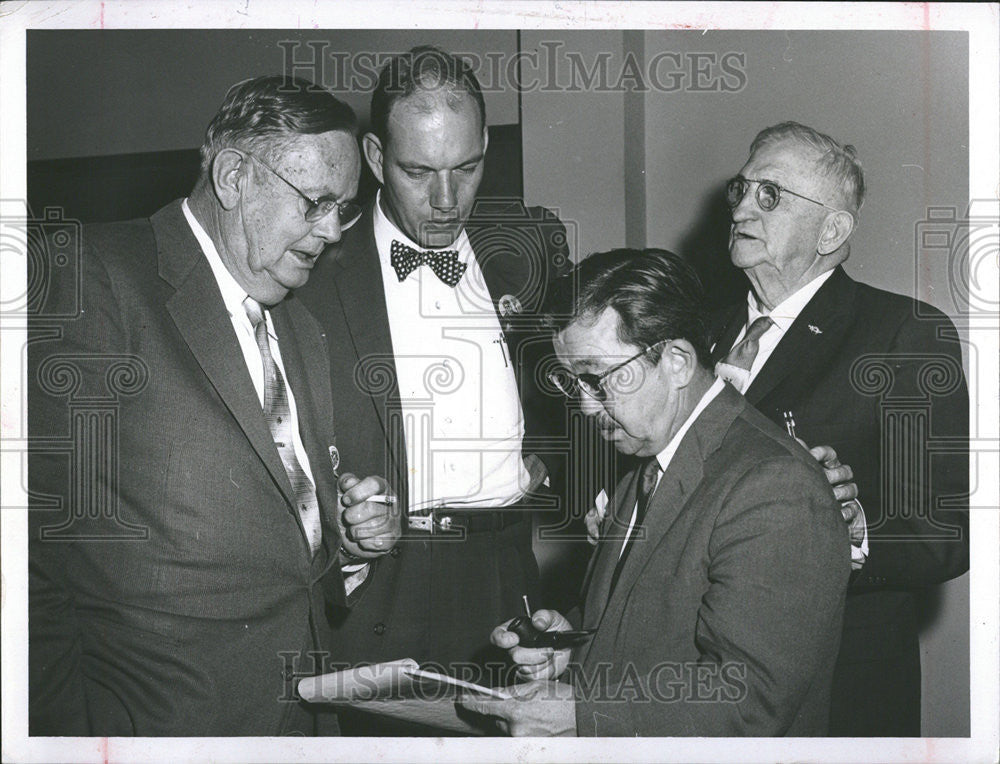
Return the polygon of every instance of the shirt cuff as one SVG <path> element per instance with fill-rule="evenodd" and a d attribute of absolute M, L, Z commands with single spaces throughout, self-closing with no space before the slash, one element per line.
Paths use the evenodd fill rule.
<path fill-rule="evenodd" d="M 867 523 L 863 508 L 859 500 L 855 499 L 859 509 L 861 520 L 863 524 L 864 532 L 863 538 L 859 546 L 852 544 L 851 549 L 852 570 L 857 570 L 861 568 L 867 559 L 869 553 L 869 549 Z"/>

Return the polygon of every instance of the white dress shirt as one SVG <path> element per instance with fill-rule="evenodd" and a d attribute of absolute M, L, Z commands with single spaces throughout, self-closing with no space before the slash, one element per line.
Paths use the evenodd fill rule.
<path fill-rule="evenodd" d="M 380 191 L 374 206 L 374 235 L 381 267 L 388 318 L 403 414 L 408 474 L 409 512 L 430 507 L 504 507 L 521 499 L 531 482 L 521 458 L 524 425 L 514 370 L 489 293 L 465 230 L 447 250 L 455 250 L 466 269 L 457 287 L 447 287 L 427 265 L 416 268 L 401 283 L 390 261 L 393 240 L 422 251 L 383 214 Z"/>
<path fill-rule="evenodd" d="M 263 361 L 255 336 L 254 330 L 243 304 L 248 295 L 225 266 L 211 238 L 192 214 L 186 198 L 182 203 L 183 213 L 204 254 L 219 287 L 246 365 L 262 409 L 264 404 L 264 378 Z M 315 486 L 314 476 L 300 435 L 298 414 L 293 391 L 281 357 L 279 341 L 273 326 L 269 310 L 264 306 L 264 314 L 268 333 L 269 345 L 274 361 L 285 380 L 291 418 L 294 452 L 304 473 L 311 484 Z M 345 572 L 355 574 L 344 580 L 348 593 L 361 583 L 367 575 L 368 567 L 367 562 L 344 567 Z"/>
<path fill-rule="evenodd" d="M 656 485 L 653 490 L 654 494 L 664 473 L 668 468 L 684 436 L 703 411 L 717 396 L 724 388 L 723 380 L 716 378 L 663 450 L 656 455 L 660 469 Z M 632 533 L 637 518 L 638 498 L 633 509 L 625 538 L 619 553 L 620 558 Z"/>

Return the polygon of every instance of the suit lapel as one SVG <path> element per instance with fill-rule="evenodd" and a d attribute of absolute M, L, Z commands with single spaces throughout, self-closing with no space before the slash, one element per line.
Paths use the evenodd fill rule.
<path fill-rule="evenodd" d="M 828 367 L 823 359 L 830 357 L 841 345 L 853 322 L 854 289 L 852 281 L 839 266 L 831 276 L 820 288 L 792 324 L 745 393 L 746 398 L 755 405 L 759 403 L 792 373 L 804 369 L 822 369 Z"/>
<path fill-rule="evenodd" d="M 593 580 L 594 591 L 587 594 L 584 628 L 601 627 L 606 620 L 611 625 L 620 621 L 631 588 L 673 525 L 704 478 L 704 464 L 711 454 L 718 449 L 732 423 L 746 404 L 740 395 L 728 383 L 696 420 L 685 435 L 651 498 L 644 525 L 644 537 L 635 539 L 614 591 L 608 592 L 611 576 L 618 558 L 619 542 L 609 544 L 613 551 L 602 553 L 611 560 L 604 560 L 602 565 L 611 565 L 606 574 L 603 567 L 596 567 Z M 634 505 L 639 476 L 636 470 L 626 499 L 629 513 Z M 580 660 L 585 660 L 596 639 L 592 639 L 581 651 Z M 626 524 L 629 515 L 623 511 Z"/>
<path fill-rule="evenodd" d="M 294 495 L 286 473 L 278 455 L 240 348 L 229 327 L 230 321 L 212 271 L 184 217 L 178 201 L 155 214 L 151 220 L 157 242 L 160 276 L 177 289 L 165 304 L 181 335 L 212 385 L 245 434 L 289 504 L 290 509 L 294 507 Z"/>
<path fill-rule="evenodd" d="M 388 421 L 390 411 L 399 408 L 398 382 L 379 256 L 374 237 L 373 200 L 360 221 L 345 234 L 338 258 L 332 263 L 333 271 L 330 283 L 349 333 L 354 358 L 343 360 L 342 367 L 357 370 L 350 384 L 360 384 L 370 398 L 386 441 L 398 445 L 390 450 L 397 472 L 397 491 L 404 491 L 407 484 L 404 441 L 400 421 Z"/>
<path fill-rule="evenodd" d="M 381 426 L 386 429 L 387 402 L 398 388 L 398 384 L 380 264 L 373 233 L 373 218 L 370 206 L 365 216 L 349 233 L 353 234 L 351 242 L 346 242 L 342 251 L 352 253 L 349 258 L 339 259 L 334 263 L 335 271 L 332 283 L 340 303 L 356 356 L 355 363 L 362 363 L 364 381 L 371 382 L 368 386 Z"/>

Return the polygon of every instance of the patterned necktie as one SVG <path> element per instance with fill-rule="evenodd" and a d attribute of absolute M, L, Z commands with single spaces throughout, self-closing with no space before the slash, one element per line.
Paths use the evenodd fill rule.
<path fill-rule="evenodd" d="M 391 245 L 391 254 L 390 261 L 395 271 L 399 281 L 403 281 L 408 275 L 421 265 L 427 264 L 441 281 L 450 287 L 455 287 L 462 277 L 466 269 L 466 264 L 459 261 L 457 251 L 453 250 L 427 251 L 418 251 L 398 241 L 394 240 Z"/>
<path fill-rule="evenodd" d="M 263 412 L 276 447 L 292 487 L 311 553 L 315 554 L 320 545 L 322 534 L 318 499 L 313 485 L 301 467 L 293 446 L 293 432 L 289 401 L 284 379 L 271 353 L 267 328 L 262 306 L 248 296 L 244 301 L 244 307 L 254 329 L 255 338 L 262 358 L 264 374 L 264 397 Z"/>
<path fill-rule="evenodd" d="M 639 486 L 637 492 L 637 500 L 635 512 L 635 521 L 624 544 L 619 560 L 613 573 L 609 590 L 609 595 L 613 593 L 628 556 L 634 544 L 634 538 L 643 523 L 650 499 L 655 489 L 660 471 L 658 459 L 654 456 L 647 460 L 642 467 Z"/>
<path fill-rule="evenodd" d="M 717 365 L 715 370 L 717 375 L 733 384 L 740 392 L 744 392 L 749 385 L 749 372 L 759 351 L 759 341 L 763 334 L 774 324 L 770 316 L 760 316 L 749 326 L 743 339 L 733 347 L 724 359 Z"/>

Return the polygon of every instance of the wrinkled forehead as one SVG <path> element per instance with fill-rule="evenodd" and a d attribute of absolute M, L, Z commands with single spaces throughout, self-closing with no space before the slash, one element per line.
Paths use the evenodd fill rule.
<path fill-rule="evenodd" d="M 820 192 L 834 190 L 830 180 L 820 171 L 819 162 L 821 155 L 817 149 L 789 139 L 782 139 L 758 147 L 751 155 L 739 173 L 747 178 L 772 180 L 793 190 L 805 193 L 809 191 Z"/>

